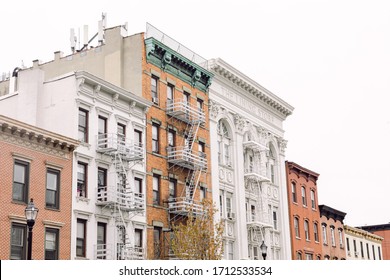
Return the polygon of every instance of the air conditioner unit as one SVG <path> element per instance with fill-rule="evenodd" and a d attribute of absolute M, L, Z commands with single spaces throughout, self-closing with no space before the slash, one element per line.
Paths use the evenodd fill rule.
<path fill-rule="evenodd" d="M 231 212 L 228 212 L 227 214 L 227 218 L 230 220 L 234 220 L 235 218 L 235 213 Z"/>
<path fill-rule="evenodd" d="M 159 101 L 157 97 L 152 97 L 152 102 L 156 104 L 158 104 Z"/>

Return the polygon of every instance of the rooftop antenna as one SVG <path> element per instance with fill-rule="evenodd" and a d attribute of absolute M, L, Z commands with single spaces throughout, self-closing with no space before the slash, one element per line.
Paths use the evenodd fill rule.
<path fill-rule="evenodd" d="M 75 37 L 75 32 L 74 28 L 71 28 L 70 31 L 70 38 L 71 50 L 73 54 L 75 51 L 75 50 L 77 39 L 76 35 Z"/>
<path fill-rule="evenodd" d="M 104 30 L 106 27 L 107 21 L 107 17 L 106 13 L 102 13 L 102 21 L 101 19 L 98 23 L 98 39 L 99 45 L 102 45 L 104 40 Z"/>

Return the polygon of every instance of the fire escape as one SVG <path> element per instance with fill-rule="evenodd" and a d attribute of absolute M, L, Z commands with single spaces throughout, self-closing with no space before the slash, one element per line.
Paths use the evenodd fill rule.
<path fill-rule="evenodd" d="M 263 240 L 265 240 L 265 232 L 267 228 L 273 228 L 270 215 L 267 208 L 267 200 L 265 192 L 265 184 L 271 180 L 267 177 L 266 155 L 268 147 L 254 140 L 250 140 L 243 143 L 245 154 L 245 160 L 244 177 L 246 189 L 250 199 L 250 201 L 255 201 L 255 204 L 251 204 L 247 218 L 247 230 L 250 244 L 259 248 Z"/>
<path fill-rule="evenodd" d="M 114 221 L 116 230 L 114 234 L 116 242 L 109 244 L 96 244 L 95 259 L 101 259 L 136 260 L 145 258 L 144 248 L 134 245 L 132 239 L 130 239 L 128 226 L 131 218 L 136 215 L 145 211 L 145 198 L 143 193 L 137 192 L 132 187 L 128 179 L 128 171 L 137 163 L 144 160 L 144 148 L 142 144 L 133 142 L 118 134 L 108 133 L 98 134 L 97 145 L 97 152 L 110 157 L 114 168 L 114 172 L 115 181 L 112 185 L 102 186 L 98 186 L 96 193 L 96 205 L 102 207 L 102 211 L 107 209 Z"/>
<path fill-rule="evenodd" d="M 207 160 L 204 154 L 193 150 L 193 145 L 197 135 L 200 125 L 205 122 L 205 114 L 202 109 L 192 107 L 189 102 L 183 99 L 184 100 L 168 100 L 167 104 L 166 113 L 175 120 L 178 120 L 186 124 L 182 145 L 171 148 L 168 149 L 168 162 L 172 170 L 180 169 L 187 173 L 185 185 L 181 194 L 175 198 L 170 200 L 168 204 L 168 207 L 170 223 L 174 223 L 178 218 L 188 215 L 190 208 L 194 215 L 198 215 L 201 214 L 202 210 L 200 203 L 194 200 L 196 190 L 203 172 L 205 172 L 207 168 Z"/>

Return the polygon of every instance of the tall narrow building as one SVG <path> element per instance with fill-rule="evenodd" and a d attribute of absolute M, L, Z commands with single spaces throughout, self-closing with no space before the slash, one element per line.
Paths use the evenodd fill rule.
<path fill-rule="evenodd" d="M 219 207 L 219 219 L 223 220 L 225 225 L 224 240 L 224 259 L 270 259 L 274 260 L 291 258 L 291 252 L 289 230 L 288 203 L 286 187 L 285 156 L 286 141 L 283 136 L 283 121 L 293 112 L 293 107 L 221 59 L 213 59 L 208 61 L 208 68 L 215 75 L 210 88 L 210 142 L 211 150 L 213 198 Z M 261 254 L 261 248 L 267 245 L 265 255 Z"/>
<path fill-rule="evenodd" d="M 293 260 L 318 260 L 323 259 L 322 250 L 321 221 L 320 212 L 318 204 L 318 199 L 317 182 L 319 174 L 290 161 L 286 161 L 287 185 L 289 208 L 291 245 L 292 257 Z"/>

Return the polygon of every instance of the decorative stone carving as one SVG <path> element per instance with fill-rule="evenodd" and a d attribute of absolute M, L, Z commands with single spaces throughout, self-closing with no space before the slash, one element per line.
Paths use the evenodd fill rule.
<path fill-rule="evenodd" d="M 212 100 L 209 100 L 209 116 L 210 118 L 215 120 L 217 117 L 221 109 L 221 108 L 220 104 L 219 104 Z"/>
<path fill-rule="evenodd" d="M 238 114 L 234 114 L 234 121 L 237 131 L 242 132 L 243 132 L 244 129 L 246 125 L 246 121 L 245 118 Z"/>
<path fill-rule="evenodd" d="M 285 150 L 287 146 L 287 143 L 288 141 L 282 138 L 277 138 L 277 140 L 280 152 L 284 155 L 285 154 Z"/>

